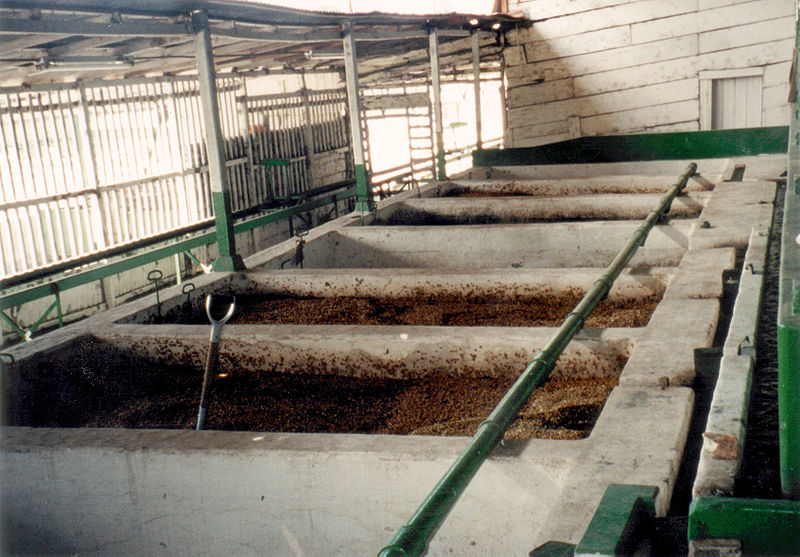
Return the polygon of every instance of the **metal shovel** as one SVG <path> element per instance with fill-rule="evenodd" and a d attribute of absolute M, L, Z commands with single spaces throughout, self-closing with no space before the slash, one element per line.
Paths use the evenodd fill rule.
<path fill-rule="evenodd" d="M 210 337 L 209 349 L 206 362 L 196 429 L 201 431 L 205 425 L 207 410 L 207 405 L 210 387 L 218 367 L 219 357 L 219 346 L 222 327 L 233 315 L 235 308 L 235 297 L 231 296 L 231 302 L 225 315 L 219 320 L 214 319 L 211 312 L 213 295 L 208 295 L 205 304 L 207 316 L 212 325 Z"/>

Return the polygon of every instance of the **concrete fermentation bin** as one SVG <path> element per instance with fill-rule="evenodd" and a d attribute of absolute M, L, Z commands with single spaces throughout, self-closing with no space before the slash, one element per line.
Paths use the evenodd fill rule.
<path fill-rule="evenodd" d="M 160 291 L 163 317 L 158 318 L 151 295 L 13 348 L 5 389 L 2 472 L 2 504 L 10 530 L 3 535 L 8 551 L 126 554 L 256 552 L 269 555 L 374 554 L 409 516 L 465 445 L 466 439 L 632 234 L 637 225 L 686 166 L 686 161 L 472 170 L 481 179 L 440 182 L 384 200 L 374 216 L 352 213 L 308 232 L 302 269 L 293 267 L 294 239 L 247 258 L 248 272 L 199 276 L 188 298 L 176 287 Z M 783 171 L 783 157 L 704 160 L 667 222 L 657 225 L 601 306 L 560 358 L 550 382 L 535 393 L 505 441 L 488 459 L 431 543 L 429 555 L 521 555 L 549 540 L 578 541 L 609 482 L 658 486 L 657 513 L 666 513 L 677 477 L 694 403 L 695 352 L 714 345 L 725 287 L 722 279 L 739 269 L 754 227 L 770 220 L 775 179 Z M 209 409 L 209 431 L 191 431 L 209 330 L 197 313 L 207 293 L 235 293 L 243 307 L 223 332 L 220 367 Z M 735 164 L 746 166 L 743 182 L 726 182 Z"/>

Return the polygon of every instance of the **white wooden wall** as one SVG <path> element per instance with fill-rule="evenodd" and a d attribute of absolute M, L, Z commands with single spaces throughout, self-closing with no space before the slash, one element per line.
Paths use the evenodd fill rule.
<path fill-rule="evenodd" d="M 531 28 L 509 32 L 505 54 L 508 118 L 506 145 L 516 147 L 531 146 L 578 137 L 622 133 L 699 130 L 701 126 L 701 103 L 711 102 L 711 95 L 701 96 L 701 83 L 722 72 L 729 78 L 741 70 L 742 75 L 752 75 L 754 67 L 762 75 L 761 126 L 789 125 L 788 79 L 794 41 L 795 0 L 510 0 L 510 12 L 520 10 L 535 22 Z"/>

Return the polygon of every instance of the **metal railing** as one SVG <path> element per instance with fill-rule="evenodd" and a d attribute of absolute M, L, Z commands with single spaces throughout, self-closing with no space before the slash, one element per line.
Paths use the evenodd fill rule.
<path fill-rule="evenodd" d="M 59 326 L 63 325 L 61 295 L 64 291 L 155 262 L 177 254 L 184 254 L 193 257 L 189 250 L 207 245 L 217 241 L 215 231 L 196 227 L 192 234 L 181 233 L 157 242 L 146 240 L 131 247 L 140 249 L 147 248 L 147 252 L 127 257 L 126 250 L 120 250 L 118 254 L 120 258 L 106 264 L 52 279 L 45 283 L 0 296 L 0 320 L 5 322 L 25 341 L 30 340 L 33 334 L 55 310 Z M 339 202 L 355 197 L 356 193 L 355 187 L 318 196 L 295 205 L 244 218 L 234 224 L 234 233 L 239 234 L 275 222 L 286 219 L 326 205 L 333 204 L 335 209 Z M 22 327 L 6 314 L 6 310 L 53 295 L 53 301 L 32 326 Z"/>
<path fill-rule="evenodd" d="M 400 528 L 388 545 L 381 549 L 378 557 L 396 557 L 422 554 L 426 549 L 430 540 L 447 516 L 482 464 L 499 442 L 535 389 L 547 379 L 558 358 L 577 332 L 581 329 L 598 302 L 606 298 L 614 282 L 639 248 L 643 246 L 651 229 L 667 214 L 674 199 L 684 188 L 688 180 L 696 172 L 697 164 L 691 163 L 663 197 L 655 209 L 650 212 L 623 248 L 574 309 L 545 347 L 536 355 L 485 421 L 481 423 L 474 437 L 420 506 L 406 525 Z"/>
<path fill-rule="evenodd" d="M 209 221 L 213 217 L 208 174 L 208 164 L 199 99 L 199 87 L 196 77 L 164 77 L 35 86 L 30 88 L 0 88 L 0 281 L 91 255 L 102 256 L 108 250 Z M 248 96 L 246 86 L 248 74 L 232 74 L 217 79 L 221 122 L 233 212 L 258 207 L 269 199 L 268 172 L 275 172 L 257 165 L 263 158 L 284 158 L 292 161 L 286 174 L 274 173 L 271 182 L 277 192 L 287 196 L 313 188 L 311 155 L 348 148 L 345 118 L 345 90 L 306 91 L 270 96 Z"/>

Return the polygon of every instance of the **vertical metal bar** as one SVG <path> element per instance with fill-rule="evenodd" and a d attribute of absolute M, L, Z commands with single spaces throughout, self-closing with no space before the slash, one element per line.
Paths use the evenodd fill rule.
<path fill-rule="evenodd" d="M 274 106 L 274 113 L 277 133 L 276 137 L 279 148 L 277 158 L 291 159 L 289 140 L 287 131 L 288 125 L 288 115 L 284 104 L 278 99 Z M 290 176 L 286 167 L 275 167 L 276 175 L 282 178 L 280 191 L 282 196 L 289 196 L 291 192 L 290 187 Z"/>
<path fill-rule="evenodd" d="M 446 180 L 445 157 L 441 95 L 441 83 L 438 44 L 438 29 L 432 28 L 429 33 L 429 45 L 434 113 L 437 172 L 437 180 Z"/>
<path fill-rule="evenodd" d="M 260 116 L 259 104 L 246 96 L 244 101 L 245 105 L 245 115 L 247 119 L 247 127 L 250 141 L 249 142 L 251 149 L 250 153 L 251 171 L 252 182 L 254 191 L 254 205 L 258 206 L 265 202 L 266 198 L 266 189 L 264 185 L 264 173 L 260 161 L 264 159 L 263 152 L 263 137 L 262 130 L 263 126 L 259 124 Z"/>
<path fill-rule="evenodd" d="M 176 284 L 178 285 L 182 284 L 181 258 L 181 254 L 175 253 L 173 257 L 174 258 L 174 262 L 176 278 Z"/>
<path fill-rule="evenodd" d="M 52 163 L 53 159 L 50 150 L 50 139 L 46 125 L 44 107 L 42 103 L 41 92 L 37 96 L 39 104 L 39 119 L 33 109 L 33 94 L 29 98 L 31 99 L 30 106 L 31 125 L 38 154 L 40 167 L 47 165 L 42 154 L 41 144 L 44 143 L 50 168 L 50 184 L 46 183 L 47 178 L 42 171 L 43 189 L 49 194 L 54 193 L 48 190 L 56 184 L 56 175 Z M 34 268 L 47 262 L 45 255 L 45 249 L 40 250 L 33 239 L 37 231 L 33 226 L 33 220 L 27 207 L 21 207 L 15 210 L 21 228 L 27 228 L 22 235 L 17 237 L 17 241 L 22 241 L 26 248 L 21 250 L 27 268 Z M 39 128 L 36 124 L 36 120 L 41 120 L 42 136 L 39 135 Z M 56 140 L 55 133 L 52 139 Z"/>
<path fill-rule="evenodd" d="M 505 69 L 504 60 L 501 58 L 500 62 L 501 66 L 501 75 L 499 83 L 499 98 L 501 106 L 500 113 L 501 111 L 503 140 L 503 147 L 509 147 L 507 112 L 507 109 L 505 79 Z"/>
<path fill-rule="evenodd" d="M 38 112 L 33 111 L 33 94 L 29 96 L 30 102 L 31 122 L 40 163 L 43 173 L 44 181 L 44 188 L 49 194 L 56 193 L 65 193 L 74 189 L 75 183 L 70 184 L 63 167 L 63 154 L 61 150 L 61 138 L 54 119 L 52 130 L 48 130 L 45 108 L 42 98 L 42 93 L 38 93 L 36 97 Z M 66 207 L 66 212 L 62 212 L 62 225 L 65 237 L 69 240 L 73 255 L 77 256 L 87 251 L 81 221 L 76 215 L 75 206 L 78 201 L 74 198 L 68 198 L 63 203 Z M 56 160 L 61 171 L 60 177 L 56 171 Z M 58 149 L 58 153 L 54 153 L 53 142 Z M 49 176 L 44 173 L 44 167 L 48 168 Z M 45 165 L 45 158 L 42 152 L 46 153 L 47 163 Z M 41 137 L 38 124 L 41 124 Z M 52 136 L 47 132 L 52 132 Z"/>
<path fill-rule="evenodd" d="M 240 82 L 238 87 L 237 104 L 237 112 L 244 143 L 245 155 L 247 160 L 246 175 L 246 190 L 248 194 L 247 204 L 248 208 L 258 206 L 260 197 L 257 193 L 256 186 L 253 151 L 254 133 L 251 129 L 248 112 L 248 97 L 246 77 L 240 76 Z"/>
<path fill-rule="evenodd" d="M 36 154 L 38 164 L 33 164 L 33 167 L 40 172 L 35 185 L 38 195 L 47 195 L 65 192 L 65 185 L 58 182 L 53 171 L 54 166 L 49 148 L 42 150 L 42 139 L 39 133 L 38 118 L 33 106 L 35 97 L 32 93 L 27 95 L 28 99 L 28 114 L 30 117 L 30 133 L 32 137 L 28 136 L 29 131 L 24 119 L 24 115 L 20 112 L 23 119 L 23 131 L 28 145 L 33 144 Z M 46 153 L 48 160 L 46 164 L 44 153 Z M 42 134 L 47 134 L 44 130 Z M 33 163 L 33 159 L 31 156 L 31 162 Z M 49 177 L 46 171 L 49 171 Z"/>
<path fill-rule="evenodd" d="M 0 272 L 3 276 L 12 274 L 15 269 L 15 264 L 13 256 L 13 250 L 12 237 L 7 211 L 3 209 L 0 213 L 0 249 Z"/>
<path fill-rule="evenodd" d="M 177 105 L 176 92 L 176 82 L 170 79 L 166 92 L 162 83 L 161 90 L 165 115 L 165 127 L 169 131 L 168 142 L 171 146 L 170 157 L 171 164 L 165 170 L 177 170 L 181 172 L 185 170 L 185 162 L 183 124 Z M 178 213 L 177 220 L 180 226 L 184 226 L 194 222 L 195 218 L 194 208 L 189 204 L 189 196 L 187 196 L 187 178 L 182 174 L 175 179 L 179 185 L 177 192 Z M 170 102 L 166 101 L 168 95 Z"/>
<path fill-rule="evenodd" d="M 17 156 L 16 158 L 21 161 L 19 166 L 20 172 L 20 185 L 25 197 L 36 197 L 35 183 L 36 179 L 33 174 L 32 165 L 32 159 L 26 134 L 24 133 L 24 122 L 21 110 L 21 102 L 18 92 L 16 95 L 16 108 L 9 95 L 9 114 L 10 128 L 12 132 L 13 142 Z M 22 131 L 17 130 L 21 126 L 23 127 Z M 22 164 L 23 159 L 28 164 Z M 19 119 L 19 126 L 17 123 L 17 116 Z"/>
<path fill-rule="evenodd" d="M 352 24 L 344 24 L 344 32 L 343 45 L 345 62 L 346 80 L 351 136 L 357 192 L 356 212 L 371 212 L 375 209 L 367 176 L 364 158 L 364 141 L 361 122 L 361 106 L 359 92 L 357 58 L 355 37 L 352 28 Z"/>
<path fill-rule="evenodd" d="M 217 115 L 220 126 L 221 141 L 223 156 L 225 162 L 233 158 L 234 155 L 232 151 L 230 127 L 230 119 L 228 116 L 228 80 L 226 77 L 220 78 L 215 78 L 215 84 L 217 87 Z M 232 211 L 238 210 L 241 204 L 239 187 L 236 182 L 234 170 L 225 164 L 224 169 L 226 176 L 230 197 Z"/>
<path fill-rule="evenodd" d="M 203 119 L 208 153 L 211 184 L 212 201 L 214 208 L 219 256 L 214 263 L 214 270 L 219 271 L 239 271 L 245 268 L 241 257 L 236 251 L 230 195 L 226 171 L 223 140 L 220 126 L 211 38 L 207 15 L 200 12 L 193 12 L 193 24 L 196 32 L 195 37 L 196 54 L 201 100 L 203 107 Z"/>
<path fill-rule="evenodd" d="M 479 31 L 474 31 L 471 37 L 473 68 L 474 96 L 475 108 L 476 149 L 482 149 L 482 125 L 481 102 L 480 64 L 480 54 Z"/>
<path fill-rule="evenodd" d="M 338 118 L 331 118 L 333 111 L 331 108 L 333 106 L 330 95 L 326 93 L 314 93 L 314 101 L 312 105 L 314 108 L 314 122 L 318 131 L 317 136 L 318 143 L 315 148 L 316 152 L 323 152 L 332 149 L 334 144 L 333 137 L 333 125 Z"/>
<path fill-rule="evenodd" d="M 281 106 L 280 101 L 275 101 L 272 106 L 272 113 L 274 124 L 276 147 L 276 153 L 275 158 L 288 158 L 288 148 L 286 143 L 285 128 L 286 127 L 285 114 Z M 289 190 L 288 174 L 285 167 L 275 167 L 274 171 L 276 178 L 276 183 L 280 184 L 278 196 L 289 196 Z"/>
<path fill-rule="evenodd" d="M 189 94 L 186 89 L 188 80 L 183 79 L 172 83 L 172 90 L 175 106 L 176 122 L 178 123 L 179 143 L 181 155 L 180 170 L 184 172 L 183 178 L 187 199 L 187 206 L 190 212 L 191 223 L 201 220 L 204 216 L 198 198 L 197 187 L 198 177 L 196 173 L 186 174 L 190 169 L 194 170 L 192 142 L 192 125 Z M 175 98 L 178 93 L 179 97 Z"/>
<path fill-rule="evenodd" d="M 39 160 L 39 169 L 42 173 L 42 188 L 48 194 L 63 193 L 73 190 L 69 183 L 64 165 L 64 154 L 61 150 L 61 133 L 56 122 L 55 114 L 51 114 L 52 129 L 48 129 L 44 103 L 42 99 L 42 93 L 29 95 L 30 103 L 28 107 L 31 119 L 31 128 L 33 132 L 33 138 Z M 38 110 L 34 111 L 33 104 L 34 97 L 38 105 Z M 60 177 L 56 172 L 56 165 L 61 171 Z M 58 153 L 54 152 L 53 143 Z M 41 125 L 41 134 L 38 132 Z M 48 167 L 45 173 L 44 166 Z M 44 142 L 44 149 L 41 148 Z"/>
<path fill-rule="evenodd" d="M 91 123 L 84 84 L 78 84 L 80 106 L 78 111 L 79 125 L 76 134 L 85 139 L 88 149 L 80 151 L 82 172 L 87 186 L 94 188 L 100 214 L 101 226 L 97 237 L 102 240 L 98 248 L 103 248 L 114 243 L 115 238 L 113 235 L 112 220 L 109 209 L 109 199 L 101 192 L 97 169 L 97 158 L 96 137 Z M 116 238 L 120 237 L 117 232 Z"/>
<path fill-rule="evenodd" d="M 114 134 L 118 151 L 117 154 L 118 159 L 121 164 L 115 165 L 119 171 L 118 175 L 120 180 L 128 180 L 133 177 L 131 170 L 135 165 L 135 161 L 132 159 L 133 153 L 129 147 L 130 139 L 127 134 L 127 126 L 122 122 L 121 113 L 124 102 L 121 96 L 119 87 L 108 88 L 114 92 L 113 99 L 110 99 L 109 105 L 114 126 Z"/>
<path fill-rule="evenodd" d="M 153 147 L 156 152 L 156 170 L 160 174 L 173 171 L 173 162 L 176 158 L 175 153 L 176 146 L 171 139 L 170 135 L 175 133 L 168 122 L 167 107 L 163 81 L 158 81 L 146 85 L 147 95 L 147 101 L 145 106 L 152 130 Z M 166 221 L 166 226 L 170 229 L 182 226 L 182 220 L 180 216 L 180 208 L 184 206 L 178 200 L 181 189 L 178 185 L 178 179 L 170 178 L 164 181 L 164 198 Z M 161 146 L 166 145 L 166 150 Z"/>
<path fill-rule="evenodd" d="M 10 196 L 10 199 L 18 199 L 26 197 L 25 180 L 21 164 L 21 154 L 18 147 L 18 143 L 13 122 L 14 116 L 11 109 L 11 99 L 10 95 L 6 95 L 6 103 L 8 110 L 6 114 L 0 116 L 0 136 L 3 142 L 5 154 L 5 160 L 8 162 L 9 180 L 3 183 L 4 192 Z M 11 137 L 6 136 L 7 131 L 11 133 Z M 6 116 L 8 119 L 6 123 Z"/>

